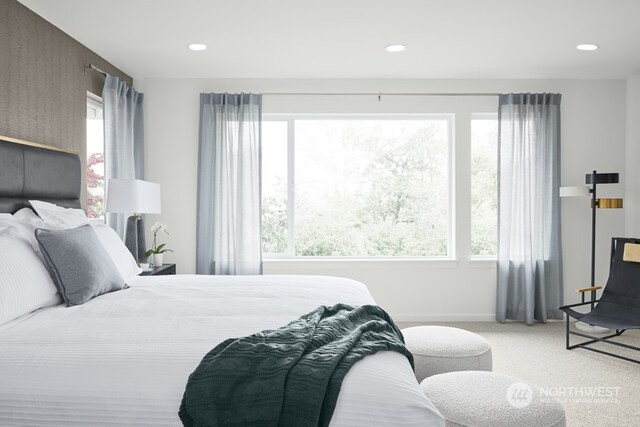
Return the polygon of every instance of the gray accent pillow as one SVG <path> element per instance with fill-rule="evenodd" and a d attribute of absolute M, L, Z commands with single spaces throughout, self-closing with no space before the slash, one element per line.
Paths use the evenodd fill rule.
<path fill-rule="evenodd" d="M 80 305 L 102 294 L 126 288 L 125 282 L 118 269 L 104 248 L 95 232 L 90 225 L 84 225 L 77 228 L 65 230 L 56 230 L 36 229 L 35 235 L 40 247 L 47 267 L 67 306 Z"/>

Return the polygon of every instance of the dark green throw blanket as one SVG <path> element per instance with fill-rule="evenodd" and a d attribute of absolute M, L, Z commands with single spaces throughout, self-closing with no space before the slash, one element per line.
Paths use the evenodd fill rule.
<path fill-rule="evenodd" d="M 387 313 L 378 306 L 368 305 L 356 307 L 339 304 L 332 307 L 323 306 L 276 330 L 267 330 L 247 337 L 227 339 L 207 354 L 189 378 L 178 414 L 185 426 L 296 426 L 327 426 L 331 419 L 343 380 L 349 369 L 359 360 L 378 351 L 392 350 L 404 354 L 413 366 L 413 357 L 405 347 L 402 334 Z"/>

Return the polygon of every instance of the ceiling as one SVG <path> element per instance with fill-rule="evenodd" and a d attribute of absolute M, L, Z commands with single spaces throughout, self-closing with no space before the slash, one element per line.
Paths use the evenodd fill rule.
<path fill-rule="evenodd" d="M 179 0 L 19 0 L 25 5 L 133 77 L 190 78 L 479 78 L 625 78 L 640 71 L 640 0 L 431 0 Z M 402 53 L 386 53 L 383 47 L 394 43 L 406 44 L 407 50 Z M 595 43 L 602 47 L 593 53 L 575 50 L 578 43 Z M 194 42 L 205 42 L 209 48 L 203 52 L 188 51 L 187 45 Z"/>

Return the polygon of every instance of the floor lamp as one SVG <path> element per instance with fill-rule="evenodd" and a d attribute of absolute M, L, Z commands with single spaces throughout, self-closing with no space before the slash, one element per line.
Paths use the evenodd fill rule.
<path fill-rule="evenodd" d="M 585 183 L 592 187 L 560 187 L 560 197 L 588 196 L 591 195 L 592 222 L 591 227 L 591 277 L 590 288 L 596 287 L 595 280 L 596 233 L 596 217 L 597 209 L 623 208 L 623 199 L 619 198 L 597 198 L 597 184 L 614 184 L 619 183 L 619 173 L 598 173 L 594 170 L 591 174 L 586 174 Z M 605 333 L 609 331 L 608 329 L 590 325 L 580 322 L 576 322 L 576 328 L 587 332 L 596 333 Z M 591 309 L 594 308 L 596 297 L 596 289 L 591 289 Z"/>
<path fill-rule="evenodd" d="M 106 212 L 132 214 L 127 220 L 124 239 L 125 244 L 138 263 L 144 261 L 144 257 L 146 250 L 144 220 L 140 214 L 147 213 L 161 213 L 160 188 L 160 184 L 139 180 L 109 179 L 107 185 Z"/>

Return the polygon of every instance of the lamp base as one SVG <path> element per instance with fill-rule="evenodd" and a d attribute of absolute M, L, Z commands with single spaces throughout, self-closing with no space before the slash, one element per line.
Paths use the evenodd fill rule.
<path fill-rule="evenodd" d="M 142 216 L 134 214 L 127 219 L 125 234 L 125 244 L 133 256 L 137 263 L 144 262 L 144 255 L 146 251 L 144 221 Z"/>

